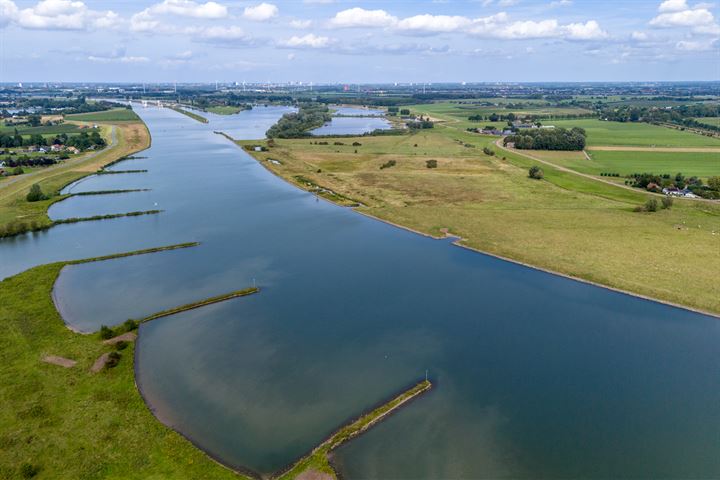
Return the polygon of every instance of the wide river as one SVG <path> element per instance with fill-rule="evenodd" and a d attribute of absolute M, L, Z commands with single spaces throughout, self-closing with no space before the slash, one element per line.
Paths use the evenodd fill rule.
<path fill-rule="evenodd" d="M 720 478 L 720 320 L 547 274 L 398 229 L 321 200 L 278 179 L 240 149 L 212 130 L 223 130 L 238 138 L 260 138 L 287 108 L 259 108 L 231 116 L 210 115 L 207 126 L 168 109 L 136 109 L 151 129 L 154 144 L 140 158 L 115 165 L 113 169 L 149 169 L 147 173 L 96 176 L 70 187 L 72 191 L 147 187 L 150 192 L 77 197 L 55 204 L 50 213 L 55 218 L 160 208 L 160 215 L 62 225 L 37 234 L 0 241 L 0 279 L 39 264 L 189 241 L 201 241 L 200 247 L 66 267 L 56 285 L 56 296 L 67 321 L 84 330 L 92 330 L 184 303 L 252 285 L 254 278 L 262 292 L 143 324 L 136 351 L 137 384 L 157 416 L 224 463 L 268 474 L 308 451 L 343 422 L 424 376 L 427 369 L 436 388 L 364 435 L 340 448 L 334 457 L 346 478 L 705 478 Z"/>

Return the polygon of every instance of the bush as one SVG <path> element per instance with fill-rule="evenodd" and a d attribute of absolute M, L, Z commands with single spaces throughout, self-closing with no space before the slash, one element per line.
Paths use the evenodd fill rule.
<path fill-rule="evenodd" d="M 48 198 L 42 191 L 39 184 L 33 184 L 30 189 L 26 197 L 27 201 L 30 202 L 45 200 Z"/>
<path fill-rule="evenodd" d="M 25 479 L 29 479 L 35 477 L 40 471 L 39 467 L 26 462 L 21 465 L 19 470 L 21 477 Z"/>
<path fill-rule="evenodd" d="M 394 160 L 389 160 L 380 166 L 380 169 L 383 169 L 392 167 L 396 165 L 396 161 Z"/>
<path fill-rule="evenodd" d="M 539 166 L 535 165 L 536 166 L 532 166 L 529 170 L 529 178 L 535 179 L 539 180 L 544 178 L 544 173 L 543 171 Z"/>
<path fill-rule="evenodd" d="M 105 365 L 106 368 L 114 368 L 119 362 L 121 358 L 121 354 L 116 351 L 114 351 L 109 353 L 108 359 Z"/>
<path fill-rule="evenodd" d="M 426 163 L 426 167 L 429 168 L 437 168 L 437 161 L 435 160 L 427 160 Z"/>
<path fill-rule="evenodd" d="M 658 203 L 656 199 L 655 198 L 651 198 L 646 201 L 646 202 L 644 206 L 644 210 L 648 212 L 656 212 L 658 208 Z"/>
<path fill-rule="evenodd" d="M 661 201 L 662 203 L 662 207 L 665 209 L 669 209 L 672 207 L 673 203 L 673 198 L 668 196 L 664 196 Z"/>
<path fill-rule="evenodd" d="M 363 145 L 359 142 L 355 141 L 356 142 L 353 142 L 352 146 L 357 147 Z"/>
<path fill-rule="evenodd" d="M 124 349 L 128 347 L 128 342 L 124 341 L 118 341 L 114 346 L 117 351 L 125 350 Z"/>
<path fill-rule="evenodd" d="M 487 147 L 484 147 L 483 150 L 484 153 L 489 156 L 494 156 L 495 154 L 494 150 L 491 149 Z"/>
<path fill-rule="evenodd" d="M 102 325 L 100 329 L 99 334 L 100 338 L 104 340 L 112 338 L 114 335 L 114 333 L 112 329 L 104 325 Z"/>
<path fill-rule="evenodd" d="M 127 332 L 137 329 L 139 325 L 138 321 L 131 319 L 129 319 L 124 322 L 122 326 L 124 331 Z"/>

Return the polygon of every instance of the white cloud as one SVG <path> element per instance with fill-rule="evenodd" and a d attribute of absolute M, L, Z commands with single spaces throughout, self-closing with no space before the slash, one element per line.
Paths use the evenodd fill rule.
<path fill-rule="evenodd" d="M 311 27 L 313 23 L 311 20 L 302 20 L 297 19 L 290 21 L 289 26 L 293 28 L 300 29 L 305 29 Z"/>
<path fill-rule="evenodd" d="M 520 0 L 499 0 L 498 2 L 498 6 L 503 7 L 507 7 L 512 6 L 520 2 L 518 1 Z"/>
<path fill-rule="evenodd" d="M 227 17 L 228 13 L 227 7 L 213 1 L 205 3 L 199 3 L 189 0 L 164 0 L 162 3 L 156 4 L 145 10 L 150 14 L 157 15 L 169 14 L 186 17 L 196 18 L 215 19 Z"/>
<path fill-rule="evenodd" d="M 643 32 L 635 31 L 631 33 L 631 39 L 637 41 L 645 41 L 649 38 L 648 37 L 647 33 Z"/>
<path fill-rule="evenodd" d="M 6 26 L 17 18 L 18 13 L 18 9 L 14 2 L 7 0 L 0 0 L 0 27 Z"/>
<path fill-rule="evenodd" d="M 672 12 L 686 10 L 689 8 L 686 0 L 664 0 L 660 5 L 658 9 L 660 13 L 667 12 Z"/>
<path fill-rule="evenodd" d="M 702 41 L 681 41 L 677 42 L 675 46 L 677 50 L 693 52 L 710 51 L 716 49 L 717 39 L 712 39 L 714 40 L 701 42 Z"/>
<path fill-rule="evenodd" d="M 125 47 L 119 47 L 110 52 L 100 53 L 92 53 L 87 55 L 87 60 L 96 63 L 114 63 L 133 64 L 146 63 L 150 61 L 149 57 L 139 56 L 127 56 Z"/>
<path fill-rule="evenodd" d="M 570 6 L 573 4 L 573 0 L 555 0 L 557 1 L 552 1 L 549 5 L 550 8 L 554 8 Z"/>
<path fill-rule="evenodd" d="M 573 23 L 562 27 L 565 33 L 566 38 L 574 40 L 594 40 L 606 38 L 608 35 L 600 26 L 598 22 L 594 20 L 590 20 L 583 24 L 581 23 Z"/>
<path fill-rule="evenodd" d="M 243 16 L 248 19 L 254 21 L 265 21 L 269 20 L 278 15 L 279 11 L 278 6 L 264 2 L 255 6 L 246 7 L 244 10 Z"/>
<path fill-rule="evenodd" d="M 281 45 L 290 48 L 324 48 L 330 45 L 332 41 L 329 37 L 323 36 L 317 36 L 311 33 L 303 36 L 293 36 L 289 39 L 281 43 Z"/>
<path fill-rule="evenodd" d="M 663 13 L 654 18 L 650 21 L 650 25 L 660 27 L 691 27 L 707 25 L 714 23 L 714 16 L 710 11 L 704 8 L 687 10 L 668 13 Z"/>
<path fill-rule="evenodd" d="M 430 32 L 450 32 L 465 28 L 471 25 L 471 20 L 466 17 L 458 16 L 434 15 L 425 14 L 406 18 L 399 21 L 397 25 L 397 29 L 412 31 L 412 30 Z"/>
<path fill-rule="evenodd" d="M 390 27 L 397 23 L 397 17 L 392 16 L 383 10 L 367 10 L 357 7 L 351 9 L 345 10 L 337 13 L 330 21 L 330 26 L 341 28 L 364 27 Z"/>
<path fill-rule="evenodd" d="M 247 41 L 251 38 L 245 33 L 243 29 L 237 26 L 212 26 L 197 30 L 195 33 L 197 38 L 210 41 L 237 41 L 235 40 Z"/>
<path fill-rule="evenodd" d="M 58 0 L 43 0 L 32 7 L 19 10 L 13 2 L 3 1 L 0 5 L 0 25 L 13 21 L 23 28 L 32 29 L 63 30 L 87 30 L 97 28 L 112 28 L 120 24 L 120 18 L 114 11 L 97 11 L 89 9 L 82 1 Z"/>

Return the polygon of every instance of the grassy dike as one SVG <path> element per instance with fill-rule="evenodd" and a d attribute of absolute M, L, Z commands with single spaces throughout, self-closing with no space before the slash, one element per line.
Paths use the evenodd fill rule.
<path fill-rule="evenodd" d="M 208 119 L 191 111 L 185 109 L 178 106 L 170 106 L 168 107 L 177 112 L 185 115 L 201 123 L 208 123 Z"/>
<path fill-rule="evenodd" d="M 283 480 L 291 480 L 306 472 L 310 473 L 321 472 L 337 479 L 337 474 L 329 462 L 328 455 L 335 449 L 349 440 L 363 433 L 370 428 L 383 420 L 389 415 L 395 412 L 400 408 L 432 388 L 431 381 L 423 380 L 397 396 L 339 429 L 317 447 L 309 454 L 301 459 L 285 472 L 279 474 L 274 477 Z"/>
<path fill-rule="evenodd" d="M 65 186 L 79 179 L 92 174 L 110 164 L 149 147 L 151 140 L 149 131 L 142 121 L 119 121 L 100 124 L 105 136 L 109 144 L 114 136 L 116 144 L 99 152 L 89 153 L 68 160 L 59 165 L 48 167 L 36 172 L 7 180 L 0 184 L 0 237 L 13 235 L 27 231 L 40 230 L 52 227 L 52 222 L 46 213 L 52 204 L 69 197 L 59 193 Z M 31 202 L 26 201 L 25 197 L 31 186 L 37 183 L 49 198 L 43 201 Z"/>
<path fill-rule="evenodd" d="M 196 242 L 71 262 L 59 262 L 36 267 L 0 282 L 0 380 L 3 386 L 0 395 L 0 478 L 83 479 L 211 478 L 216 479 L 240 478 L 236 474 L 217 464 L 185 439 L 156 420 L 146 406 L 135 386 L 133 365 L 134 343 L 122 351 L 118 366 L 93 375 L 88 370 L 96 359 L 113 348 L 102 343 L 97 335 L 79 335 L 66 328 L 51 300 L 52 286 L 64 265 L 194 246 Z M 65 368 L 40 362 L 43 355 L 57 355 L 78 361 L 73 368 Z"/>

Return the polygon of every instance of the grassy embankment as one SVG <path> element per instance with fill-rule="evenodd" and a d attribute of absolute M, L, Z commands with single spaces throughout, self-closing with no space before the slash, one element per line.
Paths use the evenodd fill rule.
<path fill-rule="evenodd" d="M 207 118 L 181 107 L 177 106 L 170 106 L 171 109 L 177 112 L 185 115 L 201 123 L 208 123 Z"/>
<path fill-rule="evenodd" d="M 90 367 L 101 354 L 114 350 L 111 346 L 103 344 L 96 335 L 79 335 L 66 328 L 51 300 L 51 289 L 62 267 L 71 262 L 59 262 L 33 268 L 0 282 L 0 379 L 4 387 L 0 390 L 0 478 L 19 478 L 60 479 L 121 478 L 126 479 L 167 478 L 199 478 L 230 479 L 238 476 L 217 464 L 181 436 L 158 422 L 147 408 L 135 386 L 133 364 L 134 344 L 120 351 L 121 358 L 117 366 L 94 375 L 89 372 Z M 57 355 L 78 361 L 74 367 L 66 368 L 41 362 L 43 355 Z M 119 256 L 193 245 L 182 245 L 125 254 Z"/>
<path fill-rule="evenodd" d="M 401 136 L 342 138 L 342 146 L 312 144 L 316 139 L 277 140 L 268 152 L 250 152 L 268 169 L 309 191 L 321 187 L 362 203 L 361 212 L 432 236 L 442 236 L 446 230 L 462 238 L 463 245 L 534 266 L 629 292 L 718 314 L 720 310 L 720 287 L 715 278 L 720 265 L 720 205 L 677 199 L 672 209 L 649 213 L 632 212 L 647 200 L 647 194 L 609 185 L 543 165 L 545 180 L 529 180 L 527 172 L 533 161 L 514 153 L 498 152 L 496 156 L 485 155 L 481 149 L 486 146 L 496 150 L 493 138 L 465 132 L 462 125 L 447 121 L 437 124 L 435 128 Z M 438 160 L 436 169 L 425 168 L 428 159 Z M 680 132 L 654 127 L 674 138 Z M 395 160 L 395 166 L 379 169 L 390 160 Z M 354 141 L 360 142 L 362 146 L 352 147 Z M 701 142 L 713 139 L 699 137 Z M 237 142 L 242 145 L 258 142 Z"/>
<path fill-rule="evenodd" d="M 51 226 L 52 222 L 46 213 L 50 205 L 67 197 L 58 193 L 65 185 L 97 171 L 106 165 L 132 154 L 145 149 L 150 146 L 150 135 L 145 125 L 140 121 L 114 120 L 118 118 L 126 118 L 128 113 L 137 118 L 133 112 L 125 109 L 87 114 L 80 114 L 76 117 L 85 118 L 87 122 L 103 122 L 102 118 L 111 118 L 100 125 L 106 140 L 111 144 L 112 128 L 115 132 L 116 144 L 99 152 L 86 153 L 70 159 L 58 165 L 35 170 L 30 174 L 11 178 L 0 183 L 0 229 L 4 230 L 10 223 L 32 225 L 39 229 Z M 31 186 L 35 183 L 39 184 L 42 190 L 49 198 L 43 201 L 27 202 L 25 197 Z M 68 121 L 73 116 L 68 115 Z"/>
<path fill-rule="evenodd" d="M 235 106 L 210 106 L 205 109 L 205 111 L 221 115 L 230 115 L 238 113 L 244 110 L 243 108 Z"/>
<path fill-rule="evenodd" d="M 282 480 L 292 480 L 304 472 L 322 472 L 336 479 L 336 473 L 328 461 L 328 454 L 345 442 L 361 434 L 394 412 L 408 402 L 431 389 L 432 385 L 430 381 L 424 380 L 387 402 L 339 429 L 317 447 L 309 454 L 298 461 L 287 471 L 280 474 L 278 478 Z"/>

